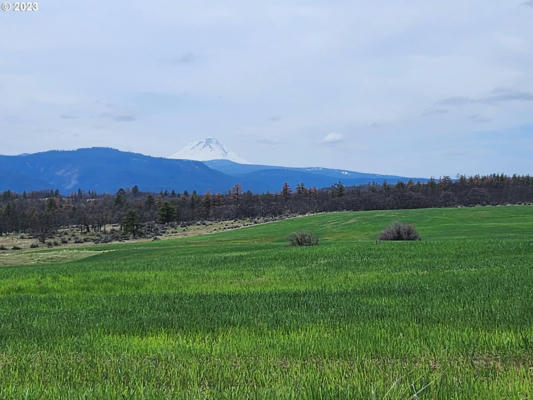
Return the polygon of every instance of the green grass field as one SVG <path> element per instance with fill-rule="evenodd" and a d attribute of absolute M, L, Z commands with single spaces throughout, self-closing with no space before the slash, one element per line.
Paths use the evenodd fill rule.
<path fill-rule="evenodd" d="M 0 268 L 0 399 L 48 398 L 81 399 L 205 399 L 287 398 L 294 399 L 531 399 L 533 387 L 533 206 L 335 213 L 303 217 L 216 234 L 152 242 L 88 247 L 92 251 L 108 250 L 83 259 L 56 264 L 8 266 Z M 422 237 L 422 242 L 375 242 L 378 232 L 395 220 L 415 224 Z M 319 247 L 289 248 L 285 239 L 293 230 L 312 230 L 322 239 Z"/>

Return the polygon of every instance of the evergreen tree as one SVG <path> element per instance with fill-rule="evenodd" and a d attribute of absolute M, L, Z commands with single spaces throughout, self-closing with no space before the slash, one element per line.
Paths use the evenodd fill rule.
<path fill-rule="evenodd" d="M 205 211 L 205 217 L 209 217 L 212 201 L 212 197 L 210 191 L 207 191 L 204 195 L 203 197 L 202 204 Z"/>
<path fill-rule="evenodd" d="M 47 208 L 46 206 L 47 211 L 53 211 L 57 210 L 58 207 L 55 199 L 53 198 L 49 198 L 47 202 Z"/>
<path fill-rule="evenodd" d="M 199 204 L 200 198 L 195 189 L 192 193 L 190 201 L 190 205 L 192 210 L 194 210 L 197 206 Z"/>
<path fill-rule="evenodd" d="M 140 225 L 139 223 L 137 214 L 135 210 L 131 210 L 122 218 L 121 225 L 121 229 L 123 233 L 127 234 L 131 234 L 135 237 L 139 233 L 140 229 Z"/>
<path fill-rule="evenodd" d="M 145 206 L 149 210 L 154 208 L 156 204 L 153 196 L 152 195 L 148 195 L 146 199 Z"/>
<path fill-rule="evenodd" d="M 159 220 L 160 222 L 165 224 L 175 220 L 176 215 L 175 212 L 176 212 L 169 202 L 163 202 L 160 207 L 158 211 Z"/>
<path fill-rule="evenodd" d="M 114 205 L 118 207 L 121 207 L 125 205 L 126 203 L 126 193 L 124 189 L 122 188 L 120 188 L 117 192 L 116 197 L 115 195 Z"/>
<path fill-rule="evenodd" d="M 341 197 L 344 195 L 345 189 L 344 185 L 339 181 L 337 184 L 333 185 L 332 190 L 334 197 Z"/>

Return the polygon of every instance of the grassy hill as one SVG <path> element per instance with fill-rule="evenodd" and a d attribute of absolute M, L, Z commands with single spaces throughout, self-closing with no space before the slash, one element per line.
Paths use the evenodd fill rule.
<path fill-rule="evenodd" d="M 334 213 L 298 218 L 221 233 L 181 239 L 89 247 L 91 257 L 66 263 L 0 268 L 0 398 L 217 398 L 282 398 L 471 399 L 527 398 L 533 390 L 531 370 L 533 363 L 533 206 Z M 395 220 L 415 224 L 422 237 L 422 242 L 374 242 L 379 231 Z M 302 229 L 314 231 L 321 239 L 320 247 L 290 248 L 285 239 L 290 232 Z"/>

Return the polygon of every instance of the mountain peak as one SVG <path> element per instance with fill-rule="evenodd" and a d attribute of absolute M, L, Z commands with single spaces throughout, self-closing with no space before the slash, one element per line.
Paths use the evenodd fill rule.
<path fill-rule="evenodd" d="M 205 161 L 223 159 L 245 164 L 248 162 L 225 148 L 220 141 L 213 137 L 208 137 L 204 139 L 191 142 L 179 151 L 169 156 L 169 158 L 176 159 L 187 159 L 201 161 Z"/>

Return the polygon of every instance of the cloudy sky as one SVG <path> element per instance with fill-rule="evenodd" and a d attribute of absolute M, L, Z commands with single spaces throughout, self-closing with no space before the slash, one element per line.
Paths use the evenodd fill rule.
<path fill-rule="evenodd" d="M 533 0 L 385 0 L 377 2 L 348 0 L 271 0 L 263 1 L 237 0 L 68 2 L 56 0 L 40 0 L 38 12 L 0 12 L 0 155 L 95 146 L 107 146 L 159 156 L 171 155 L 192 140 L 213 136 L 250 162 L 300 166 L 320 166 L 415 176 L 434 176 L 499 172 L 533 174 Z"/>

